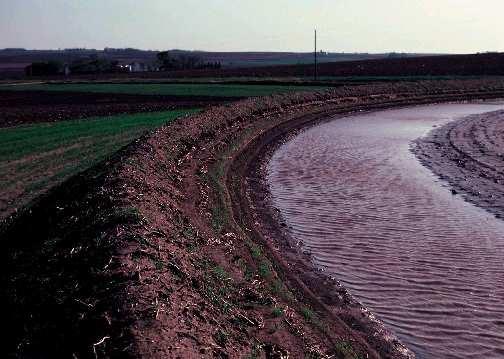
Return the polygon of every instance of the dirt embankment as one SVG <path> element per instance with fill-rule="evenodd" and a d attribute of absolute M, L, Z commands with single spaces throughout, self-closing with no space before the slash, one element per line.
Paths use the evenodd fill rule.
<path fill-rule="evenodd" d="M 66 182 L 2 225 L 0 232 L 0 287 L 0 313 L 7 332 L 3 337 L 2 356 L 99 358 L 106 357 L 231 357 L 300 358 L 304 357 L 373 358 L 404 358 L 410 354 L 403 347 L 333 281 L 312 270 L 308 259 L 301 256 L 282 237 L 281 229 L 269 213 L 257 171 L 262 157 L 287 133 L 333 114 L 431 102 L 504 96 L 504 83 L 497 81 L 455 81 L 342 88 L 322 94 L 296 94 L 248 100 L 212 109 L 162 128 L 134 143 L 104 163 Z"/>
<path fill-rule="evenodd" d="M 107 116 L 121 114 L 162 111 L 186 108 L 203 108 L 232 101 L 237 99 L 224 98 L 205 96 L 167 96 L 145 95 L 113 94 L 86 93 L 70 92 L 66 93 L 37 91 L 0 91 L 0 128 L 32 123 L 49 122 L 56 122 L 64 120 L 70 120 L 87 118 L 95 116 Z"/>
<path fill-rule="evenodd" d="M 425 166 L 429 168 L 442 179 L 448 182 L 452 187 L 452 194 L 460 194 L 468 201 L 487 210 L 500 218 L 504 218 L 504 110 L 487 114 L 471 116 L 448 124 L 434 130 L 427 136 L 416 141 L 413 151 Z"/>

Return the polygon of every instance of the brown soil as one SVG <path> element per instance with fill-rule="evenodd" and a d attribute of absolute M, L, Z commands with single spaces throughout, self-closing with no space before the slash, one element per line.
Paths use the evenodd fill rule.
<path fill-rule="evenodd" d="M 319 63 L 318 68 L 318 76 L 325 76 L 441 76 L 500 76 L 504 75 L 504 53 L 490 53 L 488 54 L 458 55 L 432 56 L 379 59 L 325 63 Z M 314 76 L 314 65 L 304 65 L 267 66 L 263 67 L 213 70 L 190 70 L 144 75 L 146 77 L 154 76 L 159 77 L 254 77 L 278 77 L 301 76 Z"/>
<path fill-rule="evenodd" d="M 0 127 L 8 127 L 31 123 L 48 122 L 55 122 L 65 120 L 81 119 L 96 116 L 106 116 L 118 114 L 163 111 L 184 108 L 203 108 L 214 105 L 222 104 L 231 100 L 227 98 L 199 96 L 161 96 L 117 94 L 75 93 L 69 92 L 65 93 L 37 91 L 0 91 Z"/>
<path fill-rule="evenodd" d="M 504 110 L 487 114 L 472 116 L 450 123 L 434 130 L 426 137 L 416 141 L 416 146 L 413 150 L 423 164 L 452 186 L 452 193 L 461 195 L 470 202 L 485 209 L 500 218 L 504 218 Z"/>
<path fill-rule="evenodd" d="M 424 103 L 504 96 L 504 83 L 497 81 L 456 81 L 344 88 L 322 94 L 295 94 L 247 100 L 215 108 L 167 126 L 133 143 L 108 161 L 72 178 L 5 222 L 1 228 L 0 314 L 7 332 L 3 337 L 2 356 L 50 358 L 141 357 L 158 358 L 225 357 L 300 358 L 304 357 L 369 358 L 404 358 L 411 355 L 336 283 L 313 270 L 308 259 L 292 249 L 268 208 L 262 205 L 266 195 L 258 178 L 260 161 L 284 135 L 332 114 Z"/>

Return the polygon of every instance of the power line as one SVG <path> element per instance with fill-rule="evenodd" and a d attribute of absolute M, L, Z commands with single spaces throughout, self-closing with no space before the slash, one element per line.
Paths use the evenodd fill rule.
<path fill-rule="evenodd" d="M 314 42 L 315 43 L 314 50 L 314 80 L 317 81 L 318 77 L 318 68 L 317 49 L 317 31 L 315 28 L 314 35 L 315 35 Z"/>

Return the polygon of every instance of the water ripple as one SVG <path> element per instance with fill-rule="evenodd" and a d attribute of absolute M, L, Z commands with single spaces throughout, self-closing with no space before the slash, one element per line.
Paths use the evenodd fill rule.
<path fill-rule="evenodd" d="M 421 358 L 504 358 L 504 222 L 452 195 L 447 186 L 421 165 L 409 150 L 411 141 L 425 134 L 435 125 L 441 125 L 457 117 L 502 109 L 504 105 L 476 104 L 426 106 L 409 109 L 388 111 L 336 120 L 305 131 L 281 147 L 274 155 L 269 165 L 268 178 L 275 206 L 279 208 L 294 238 L 302 242 L 304 250 L 312 253 L 315 264 L 337 278 L 365 305 L 375 312 Z"/>

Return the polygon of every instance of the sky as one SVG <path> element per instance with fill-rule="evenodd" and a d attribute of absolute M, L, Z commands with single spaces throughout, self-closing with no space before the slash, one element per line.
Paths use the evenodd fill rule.
<path fill-rule="evenodd" d="M 128 47 L 157 50 L 174 49 L 221 51 L 311 51 L 313 47 L 313 29 L 318 28 L 320 49 L 332 52 L 374 52 L 469 53 L 489 51 L 504 51 L 503 0 L 177 0 L 0 0 L 0 48 L 21 47 L 34 49 Z"/>

